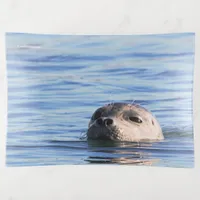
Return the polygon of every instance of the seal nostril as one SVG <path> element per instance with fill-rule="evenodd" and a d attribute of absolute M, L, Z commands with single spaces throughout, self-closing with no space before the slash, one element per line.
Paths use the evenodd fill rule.
<path fill-rule="evenodd" d="M 113 124 L 113 120 L 111 119 L 105 119 L 104 122 L 105 125 L 108 126 L 112 125 Z"/>
<path fill-rule="evenodd" d="M 100 118 L 96 120 L 97 124 L 102 125 L 103 123 L 103 122 L 102 118 Z"/>

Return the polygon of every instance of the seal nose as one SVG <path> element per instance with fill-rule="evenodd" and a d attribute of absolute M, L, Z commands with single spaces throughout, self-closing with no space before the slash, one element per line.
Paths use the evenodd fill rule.
<path fill-rule="evenodd" d="M 103 120 L 104 119 L 100 118 L 96 120 L 96 123 L 99 125 L 103 125 Z"/>
<path fill-rule="evenodd" d="M 104 124 L 105 126 L 109 126 L 113 124 L 113 120 L 109 118 L 104 120 Z"/>
<path fill-rule="evenodd" d="M 113 120 L 109 118 L 104 118 L 106 119 L 100 118 L 98 119 L 96 120 L 98 121 L 96 121 L 98 125 L 100 125 L 109 126 L 113 124 Z"/>

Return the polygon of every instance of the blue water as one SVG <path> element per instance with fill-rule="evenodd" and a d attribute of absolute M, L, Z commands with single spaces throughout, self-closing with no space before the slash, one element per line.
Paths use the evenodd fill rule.
<path fill-rule="evenodd" d="M 53 35 L 19 34 L 8 33 L 6 37 L 7 63 L 8 89 L 8 120 L 7 143 L 7 166 L 29 166 L 75 164 L 110 164 L 117 165 L 121 164 L 158 166 L 167 167 L 185 167 L 189 168 L 194 166 L 194 145 L 193 134 L 192 101 L 194 58 L 194 33 L 176 34 L 131 36 L 75 36 Z M 86 132 L 90 117 L 98 107 L 111 102 L 134 102 L 147 108 L 156 116 L 162 127 L 165 137 L 165 141 L 153 143 L 132 143 L 88 142 L 82 137 Z"/>

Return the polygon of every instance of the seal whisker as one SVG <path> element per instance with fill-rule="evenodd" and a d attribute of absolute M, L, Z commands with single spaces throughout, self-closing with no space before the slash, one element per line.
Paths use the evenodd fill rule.
<path fill-rule="evenodd" d="M 131 103 L 133 105 L 136 100 L 133 99 Z"/>
<path fill-rule="evenodd" d="M 85 132 L 81 132 L 79 139 L 82 140 L 89 138 L 87 137 L 87 133 Z"/>
<path fill-rule="evenodd" d="M 112 100 L 111 96 L 112 98 L 112 92 L 110 92 L 109 99 L 109 104 L 112 106 L 114 104 L 114 100 Z"/>

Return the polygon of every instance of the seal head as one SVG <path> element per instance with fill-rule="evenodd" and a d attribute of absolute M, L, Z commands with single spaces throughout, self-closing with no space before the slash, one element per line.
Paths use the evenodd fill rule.
<path fill-rule="evenodd" d="M 163 133 L 158 121 L 148 110 L 136 104 L 116 103 L 112 103 L 114 104 L 109 104 L 99 108 L 95 111 L 89 123 L 87 134 L 87 139 L 100 140 L 126 141 L 136 142 L 150 140 L 160 140 L 164 139 Z"/>

